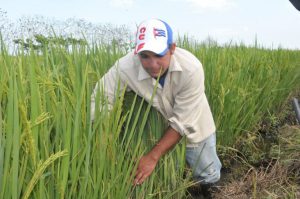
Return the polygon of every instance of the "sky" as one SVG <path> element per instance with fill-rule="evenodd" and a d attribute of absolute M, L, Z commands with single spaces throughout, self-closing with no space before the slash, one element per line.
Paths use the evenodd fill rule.
<path fill-rule="evenodd" d="M 65 20 L 71 18 L 83 19 L 93 23 L 111 23 L 117 25 L 127 25 L 132 29 L 134 34 L 135 28 L 141 21 L 151 18 L 158 18 L 167 22 L 172 28 L 175 35 L 187 35 L 199 41 L 203 41 L 209 38 L 216 40 L 220 44 L 231 42 L 232 43 L 238 43 L 242 42 L 247 45 L 254 45 L 256 40 L 260 46 L 275 48 L 279 47 L 293 49 L 300 49 L 300 12 L 291 4 L 289 0 L 253 0 L 249 1 L 245 0 L 25 0 L 0 0 L 0 8 L 7 12 L 7 16 L 11 19 L 16 20 L 25 16 L 42 16 L 59 20 Z"/>

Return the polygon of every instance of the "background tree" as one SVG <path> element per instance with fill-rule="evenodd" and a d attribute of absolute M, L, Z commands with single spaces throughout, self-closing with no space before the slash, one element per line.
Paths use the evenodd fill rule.
<path fill-rule="evenodd" d="M 64 21 L 54 19 L 41 16 L 25 16 L 12 22 L 7 16 L 7 14 L 4 10 L 0 8 L 0 27 L 3 40 L 7 46 L 12 47 L 16 44 L 22 45 L 25 49 L 31 46 L 37 49 L 43 45 L 43 42 L 50 41 L 57 44 L 63 45 L 63 43 L 68 46 L 72 43 L 82 44 L 83 40 L 88 43 L 106 44 L 110 45 L 113 43 L 128 51 L 131 47 L 132 40 L 132 32 L 128 26 L 124 25 L 114 25 L 109 23 L 103 24 L 95 24 L 82 19 L 71 18 Z"/>

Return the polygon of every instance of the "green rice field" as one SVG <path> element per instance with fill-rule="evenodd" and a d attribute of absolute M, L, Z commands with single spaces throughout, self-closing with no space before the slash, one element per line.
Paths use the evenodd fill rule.
<path fill-rule="evenodd" d="M 186 198 L 186 187 L 191 186 L 190 173 L 185 164 L 185 139 L 160 160 L 153 174 L 140 186 L 133 186 L 133 172 L 140 157 L 151 148 L 160 137 L 167 124 L 160 114 L 134 93 L 122 93 L 110 113 L 106 108 L 97 113 L 94 122 L 90 118 L 90 97 L 96 83 L 118 58 L 127 52 L 115 45 L 75 45 L 69 48 L 49 44 L 40 51 L 31 49 L 27 51 L 20 48 L 12 54 L 2 41 L 0 54 L 0 199 L 34 198 L 41 199 L 64 198 L 68 199 L 75 198 L 103 199 L 144 198 Z M 202 43 L 189 40 L 184 37 L 177 40 L 177 46 L 188 49 L 200 59 L 204 67 L 206 92 L 217 127 L 217 141 L 219 147 L 234 147 L 236 142 L 246 133 L 257 131 L 264 118 L 268 115 L 277 113 L 293 92 L 300 90 L 300 50 L 266 49 L 260 46 L 228 45 L 221 46 L 213 42 Z"/>

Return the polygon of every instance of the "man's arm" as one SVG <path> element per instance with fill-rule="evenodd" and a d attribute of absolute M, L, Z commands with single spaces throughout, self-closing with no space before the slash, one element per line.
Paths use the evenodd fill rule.
<path fill-rule="evenodd" d="M 92 93 L 91 98 L 91 120 L 93 121 L 95 118 L 95 113 L 102 110 L 104 105 L 106 104 L 106 99 L 107 101 L 108 108 L 110 111 L 113 107 L 115 100 L 116 95 L 120 95 L 125 87 L 126 87 L 126 92 L 130 90 L 121 79 L 120 76 L 118 67 L 117 63 L 113 66 L 111 67 L 107 73 L 103 75 L 99 81 L 97 83 Z M 96 109 L 96 103 L 99 108 L 98 110 L 94 110 Z M 97 103 L 96 99 L 97 100 L 99 100 Z M 98 99 L 97 99 L 97 95 L 98 95 Z"/>
<path fill-rule="evenodd" d="M 169 127 L 166 131 L 163 136 L 158 142 L 152 149 L 151 151 L 142 157 L 139 161 L 139 163 L 136 172 L 134 181 L 134 185 L 137 185 L 143 183 L 147 177 L 148 178 L 150 176 L 154 169 L 161 156 L 168 152 L 174 146 L 181 140 L 182 136 L 175 130 L 171 127 Z"/>

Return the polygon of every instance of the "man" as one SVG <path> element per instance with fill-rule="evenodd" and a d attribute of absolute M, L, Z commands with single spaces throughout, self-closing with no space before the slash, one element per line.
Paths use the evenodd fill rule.
<path fill-rule="evenodd" d="M 195 181 L 208 185 L 217 182 L 220 178 L 220 174 L 221 164 L 216 152 L 216 145 L 215 126 L 211 111 L 204 90 L 204 74 L 202 66 L 199 60 L 189 52 L 183 49 L 177 47 L 173 40 L 172 30 L 168 24 L 163 21 L 156 19 L 151 19 L 145 21 L 140 24 L 137 30 L 135 50 L 120 59 L 116 63 L 101 79 L 98 83 L 92 96 L 92 116 L 94 112 L 96 91 L 101 87 L 104 91 L 108 99 L 109 104 L 113 104 L 115 97 L 115 93 L 118 86 L 122 88 L 126 87 L 128 91 L 132 90 L 149 102 L 150 102 L 158 77 L 159 82 L 152 104 L 168 121 L 169 126 L 161 138 L 152 149 L 139 160 L 133 184 L 138 185 L 144 182 L 152 173 L 160 158 L 179 142 L 184 135 L 187 139 L 186 161 L 193 170 L 193 177 Z"/>

